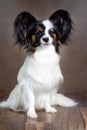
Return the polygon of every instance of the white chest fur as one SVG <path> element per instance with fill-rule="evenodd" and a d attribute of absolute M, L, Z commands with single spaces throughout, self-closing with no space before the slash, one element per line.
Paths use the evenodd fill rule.
<path fill-rule="evenodd" d="M 57 93 L 60 81 L 63 81 L 63 78 L 59 64 L 60 58 L 60 57 L 55 51 L 54 47 L 51 44 L 50 46 L 40 49 L 39 47 L 38 49 L 33 55 L 29 55 L 27 56 L 25 61 L 18 74 L 18 83 L 10 94 L 7 100 L 7 101 L 0 103 L 0 107 L 6 107 L 11 109 L 20 111 L 21 110 L 20 107 L 25 111 L 27 111 L 27 116 L 29 117 L 36 118 L 37 116 L 36 111 L 35 113 L 35 108 L 38 109 L 45 109 L 47 113 L 48 112 L 56 112 L 56 109 L 53 107 L 51 107 L 55 105 L 68 106 L 74 106 L 75 104 L 72 100 L 62 95 Z"/>
<path fill-rule="evenodd" d="M 60 68 L 59 64 L 60 58 L 60 57 L 55 51 L 55 50 L 54 46 L 50 45 L 50 46 L 45 47 L 41 49 L 42 48 L 38 48 L 36 52 L 32 55 L 29 55 L 27 56 L 23 66 L 22 67 L 19 72 L 18 78 L 18 82 L 20 82 L 24 79 L 27 79 L 28 80 L 27 83 L 29 82 L 29 86 L 30 86 L 30 82 L 32 82 L 33 89 L 34 88 L 36 88 L 37 84 L 39 84 L 38 87 L 39 89 L 39 85 L 43 86 L 43 89 L 51 89 L 53 87 L 59 86 L 58 85 L 63 79 L 63 78 Z"/>

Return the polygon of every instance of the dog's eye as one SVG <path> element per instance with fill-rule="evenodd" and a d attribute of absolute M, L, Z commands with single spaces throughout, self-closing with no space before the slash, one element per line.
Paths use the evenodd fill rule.
<path fill-rule="evenodd" d="M 38 30 L 34 33 L 38 35 L 42 34 L 42 31 L 41 30 Z"/>

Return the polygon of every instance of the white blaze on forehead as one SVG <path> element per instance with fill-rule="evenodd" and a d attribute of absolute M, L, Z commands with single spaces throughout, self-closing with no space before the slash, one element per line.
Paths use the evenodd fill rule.
<path fill-rule="evenodd" d="M 48 30 L 53 28 L 53 24 L 48 20 L 45 20 L 42 22 L 45 27 L 45 30 Z"/>
<path fill-rule="evenodd" d="M 45 29 L 43 37 L 41 39 L 41 43 L 44 44 L 48 42 L 44 42 L 43 39 L 44 37 L 45 39 L 45 37 L 49 39 L 48 43 L 51 44 L 52 44 L 53 40 L 54 39 L 50 36 L 49 31 L 51 29 L 53 29 L 53 25 L 49 20 L 45 20 L 41 23 L 44 25 Z"/>

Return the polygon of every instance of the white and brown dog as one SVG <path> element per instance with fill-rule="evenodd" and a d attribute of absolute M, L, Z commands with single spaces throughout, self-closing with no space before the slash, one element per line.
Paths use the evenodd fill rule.
<path fill-rule="evenodd" d="M 17 79 L 18 83 L 15 87 L 6 101 L 0 103 L 0 107 L 9 108 L 13 110 L 19 110 L 20 106 L 27 114 L 27 117 L 36 118 L 37 116 L 35 108 L 36 109 L 43 109 L 47 112 L 51 112 L 52 113 L 56 112 L 56 109 L 52 106 L 57 105 L 59 105 L 65 107 L 69 107 L 77 105 L 74 101 L 66 97 L 61 94 L 57 93 L 60 83 L 63 82 L 63 76 L 60 67 L 60 61 L 59 46 L 66 44 L 67 39 L 68 39 L 71 32 L 72 26 L 72 22 L 69 14 L 68 11 L 60 9 L 52 14 L 47 20 L 39 21 L 33 16 L 29 13 L 27 12 L 23 12 L 18 15 L 14 23 L 14 30 L 16 38 L 17 43 L 23 47 L 27 50 L 27 56 L 23 65 L 19 71 Z"/>

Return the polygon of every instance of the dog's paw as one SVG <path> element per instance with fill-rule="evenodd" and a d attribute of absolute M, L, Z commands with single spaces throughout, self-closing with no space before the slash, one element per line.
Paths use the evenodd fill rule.
<path fill-rule="evenodd" d="M 36 112 L 32 111 L 28 111 L 27 113 L 27 117 L 33 118 L 37 118 L 37 116 Z"/>
<path fill-rule="evenodd" d="M 58 111 L 53 107 L 50 107 L 46 109 L 46 112 L 54 113 Z"/>

